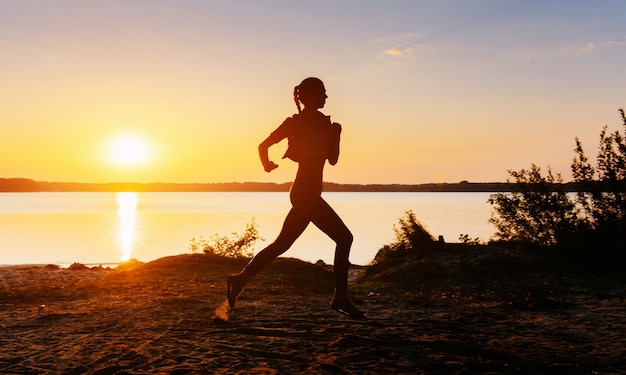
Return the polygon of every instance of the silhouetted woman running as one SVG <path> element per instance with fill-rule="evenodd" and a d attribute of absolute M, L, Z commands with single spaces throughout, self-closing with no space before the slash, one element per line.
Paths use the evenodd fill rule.
<path fill-rule="evenodd" d="M 353 238 L 352 234 L 337 214 L 321 196 L 323 171 L 327 159 L 332 166 L 338 162 L 341 125 L 331 122 L 330 118 L 318 110 L 324 107 L 327 96 L 323 82 L 316 78 L 308 78 L 294 88 L 294 99 L 299 113 L 287 119 L 258 146 L 259 155 L 265 171 L 270 172 L 279 166 L 268 158 L 268 148 L 286 138 L 288 139 L 288 148 L 283 158 L 288 158 L 298 163 L 298 168 L 295 180 L 290 190 L 290 198 L 292 206 L 285 220 L 281 231 L 276 240 L 258 253 L 239 274 L 227 276 L 229 306 L 234 307 L 235 301 L 249 279 L 287 250 L 302 233 L 311 222 L 330 237 L 336 244 L 334 263 L 334 275 L 335 289 L 330 308 L 356 319 L 364 319 L 364 314 L 351 303 L 347 293 L 347 282 L 349 262 L 348 258 Z M 300 104 L 305 105 L 302 110 Z"/>

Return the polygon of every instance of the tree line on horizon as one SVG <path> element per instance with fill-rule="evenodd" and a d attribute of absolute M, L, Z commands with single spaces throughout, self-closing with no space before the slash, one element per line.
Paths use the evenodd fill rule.
<path fill-rule="evenodd" d="M 129 191 L 136 192 L 288 192 L 292 183 L 250 182 L 204 183 L 93 183 L 59 182 L 38 181 L 26 178 L 0 178 L 0 192 L 125 192 Z M 324 191 L 331 192 L 490 192 L 494 193 L 503 192 L 510 192 L 515 187 L 509 182 L 474 182 L 462 181 L 458 183 L 392 184 L 344 184 L 329 182 L 324 182 Z M 573 192 L 577 191 L 574 183 L 561 183 L 554 183 L 553 189 Z"/>

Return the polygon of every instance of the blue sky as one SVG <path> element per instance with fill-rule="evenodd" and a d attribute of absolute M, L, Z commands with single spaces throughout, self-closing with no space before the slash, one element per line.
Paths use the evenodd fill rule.
<path fill-rule="evenodd" d="M 344 126 L 340 164 L 326 170 L 326 180 L 342 183 L 409 183 L 475 181 L 504 181 L 508 169 L 528 168 L 532 163 L 561 172 L 567 180 L 576 136 L 580 137 L 590 157 L 596 154 L 599 131 L 607 124 L 610 130 L 622 129 L 617 109 L 625 106 L 626 1 L 226 1 L 7 1 L 0 3 L 0 82 L 4 82 L 0 97 L 0 128 L 6 135 L 0 141 L 0 176 L 62 181 L 130 181 L 153 182 L 290 181 L 295 167 L 284 160 L 272 174 L 264 173 L 256 155 L 256 145 L 296 109 L 291 99 L 292 87 L 308 76 L 319 76 L 326 84 L 329 97 L 325 111 Z M 116 165 L 101 151 L 112 138 L 128 131 L 143 137 L 152 149 L 152 158 L 135 169 Z M 272 155 L 278 162 L 284 145 L 277 145 Z"/>

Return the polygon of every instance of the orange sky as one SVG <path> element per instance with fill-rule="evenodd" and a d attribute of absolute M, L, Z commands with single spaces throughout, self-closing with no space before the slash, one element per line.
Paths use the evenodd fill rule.
<path fill-rule="evenodd" d="M 85 2 L 76 0 L 57 2 L 10 0 L 0 2 L 0 128 L 0 177 L 21 177 L 50 181 L 100 182 L 173 182 L 290 181 L 295 171 L 293 163 L 279 160 L 286 145 L 277 145 L 271 154 L 281 167 L 270 174 L 263 172 L 256 153 L 257 144 L 296 110 L 291 97 L 293 86 L 309 75 L 325 80 L 329 98 L 324 112 L 343 125 L 342 152 L 338 166 L 326 168 L 325 180 L 340 183 L 400 183 L 504 181 L 508 169 L 524 169 L 534 163 L 568 175 L 576 136 L 580 137 L 589 156 L 596 154 L 599 131 L 605 125 L 616 131 L 621 125 L 617 109 L 626 105 L 626 77 L 623 73 L 626 50 L 625 3 L 612 1 L 552 1 L 548 3 L 516 1 L 346 1 L 293 2 L 289 1 L 170 2 L 138 1 Z M 110 142 L 128 132 L 144 140 L 148 148 L 144 163 L 121 166 L 109 152 Z"/>

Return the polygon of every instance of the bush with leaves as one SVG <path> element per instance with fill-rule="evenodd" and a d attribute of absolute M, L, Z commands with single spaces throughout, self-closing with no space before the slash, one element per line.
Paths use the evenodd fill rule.
<path fill-rule="evenodd" d="M 596 162 L 597 166 L 593 167 L 585 155 L 580 140 L 576 138 L 576 156 L 572 163 L 572 170 L 577 189 L 576 203 L 581 207 L 582 215 L 585 220 L 585 228 L 588 232 L 593 233 L 596 240 L 612 242 L 619 241 L 623 236 L 626 230 L 626 117 L 623 109 L 619 109 L 624 129 L 624 136 L 617 131 L 608 134 L 606 125 L 600 135 L 600 144 Z"/>
<path fill-rule="evenodd" d="M 374 263 L 379 263 L 387 258 L 409 253 L 418 253 L 432 248 L 435 242 L 433 236 L 427 231 L 422 223 L 417 220 L 413 211 L 410 210 L 405 212 L 404 216 L 400 218 L 398 222 L 394 227 L 396 242 L 383 246 L 374 259 Z"/>
<path fill-rule="evenodd" d="M 193 237 L 190 242 L 190 249 L 192 253 L 197 253 L 202 252 L 206 254 L 211 254 L 223 256 L 231 258 L 249 258 L 253 256 L 253 246 L 257 240 L 264 240 L 258 234 L 254 220 L 251 220 L 246 226 L 244 233 L 240 235 L 234 231 L 231 237 L 221 236 L 216 233 L 208 240 L 201 237 L 197 240 Z"/>
<path fill-rule="evenodd" d="M 511 187 L 511 193 L 498 193 L 490 196 L 487 201 L 495 207 L 489 220 L 498 229 L 494 236 L 499 240 L 529 243 L 540 245 L 555 245 L 571 228 L 576 226 L 577 212 L 574 204 L 562 187 L 562 178 L 559 174 L 555 176 L 549 168 L 547 174 L 543 176 L 540 167 L 533 164 L 530 170 L 508 171 L 514 180 L 506 179 Z"/>
<path fill-rule="evenodd" d="M 576 138 L 575 157 L 571 165 L 577 197 L 573 200 L 563 189 L 561 175 L 554 176 L 549 168 L 547 175 L 543 176 L 539 167 L 533 164 L 530 170 L 508 171 L 515 181 L 508 180 L 512 187 L 512 192 L 491 195 L 488 200 L 495 208 L 489 221 L 497 227 L 495 237 L 500 240 L 525 242 L 541 245 L 588 245 L 592 243 L 607 245 L 617 248 L 624 243 L 623 234 L 626 229 L 626 119 L 623 109 L 620 109 L 625 135 L 617 131 L 608 135 L 606 125 L 600 135 L 600 144 L 595 168 L 584 154 L 581 142 Z"/>

